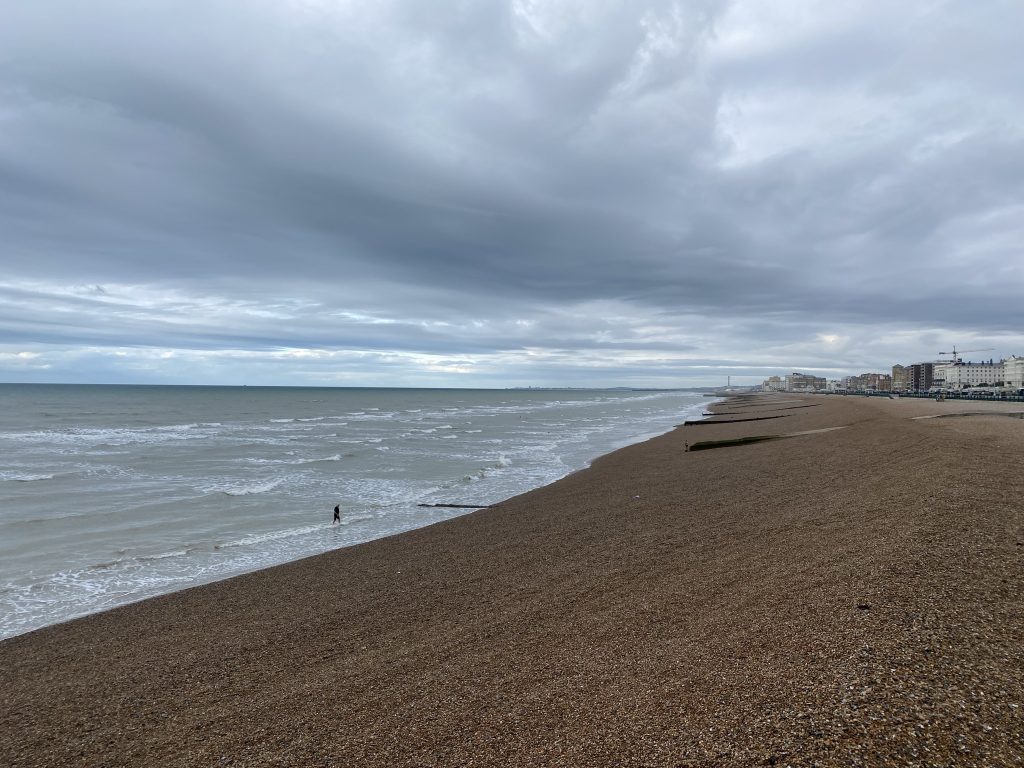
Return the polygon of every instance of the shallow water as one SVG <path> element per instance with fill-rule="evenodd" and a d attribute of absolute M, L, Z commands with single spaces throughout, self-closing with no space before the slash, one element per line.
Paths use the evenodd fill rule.
<path fill-rule="evenodd" d="M 0 385 L 0 638 L 109 607 L 403 531 L 462 514 L 468 510 L 418 507 L 417 503 L 491 503 L 554 481 L 608 451 L 665 431 L 698 413 L 710 400 L 690 393 L 610 390 L 469 390 L 29 385 Z M 341 503 L 341 525 L 331 525 L 332 507 Z"/>

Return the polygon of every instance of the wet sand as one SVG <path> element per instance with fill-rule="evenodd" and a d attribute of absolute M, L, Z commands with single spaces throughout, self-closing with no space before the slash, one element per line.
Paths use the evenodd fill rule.
<path fill-rule="evenodd" d="M 87 617 L 0 642 L 0 766 L 581 766 L 858 765 L 1012 766 L 1024 763 L 1024 420 L 998 414 L 1024 410 L 1020 404 L 775 395 L 737 399 L 716 407 L 716 421 L 782 414 L 783 418 L 686 427 L 602 458 L 590 469 L 480 512 L 412 532 Z M 767 435 L 792 437 L 688 452 L 685 444 Z M 912 418 L 981 411 L 957 418 Z"/>

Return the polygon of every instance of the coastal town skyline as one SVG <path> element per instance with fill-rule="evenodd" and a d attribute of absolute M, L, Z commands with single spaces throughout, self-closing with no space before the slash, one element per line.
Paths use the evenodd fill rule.
<path fill-rule="evenodd" d="M 866 393 L 878 392 L 899 393 L 971 393 L 996 396 L 1024 396 L 1024 356 L 1014 355 L 1004 358 L 975 361 L 963 358 L 954 348 L 944 359 L 892 365 L 891 372 L 866 372 L 837 379 L 830 379 L 800 372 L 794 372 L 785 376 L 773 375 L 763 380 L 760 389 L 766 392 L 843 392 Z"/>

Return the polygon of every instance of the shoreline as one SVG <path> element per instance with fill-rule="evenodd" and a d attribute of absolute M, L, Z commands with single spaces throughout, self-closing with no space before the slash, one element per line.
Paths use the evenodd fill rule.
<path fill-rule="evenodd" d="M 911 764 L 967 757 L 982 764 L 1010 764 L 1024 759 L 1020 742 L 1024 637 L 1020 609 L 1023 481 L 1012 458 L 1024 445 L 1020 420 L 992 416 L 911 419 L 969 404 L 785 396 L 822 407 L 789 410 L 778 420 L 684 427 L 610 453 L 554 483 L 451 520 L 50 626 L 0 642 L 0 757 L 5 764 L 330 765 L 620 765 Z M 758 394 L 712 405 L 723 421 L 743 410 L 767 414 L 780 398 Z M 785 431 L 786 439 L 686 452 L 686 442 L 728 440 Z"/>
<path fill-rule="evenodd" d="M 473 444 L 464 453 L 476 459 L 462 467 L 435 463 L 439 479 L 418 498 L 406 494 L 395 504 L 384 491 L 375 498 L 372 492 L 341 499 L 346 511 L 340 526 L 330 526 L 330 514 L 317 513 L 324 496 L 310 488 L 327 488 L 327 483 L 308 482 L 294 486 L 286 499 L 273 486 L 290 480 L 287 472 L 248 483 L 279 498 L 277 503 L 256 501 L 257 520 L 238 520 L 227 526 L 209 525 L 186 508 L 186 519 L 195 532 L 180 526 L 165 538 L 166 546 L 151 546 L 149 541 L 126 543 L 122 535 L 117 547 L 83 549 L 81 554 L 69 533 L 53 530 L 58 547 L 64 545 L 66 558 L 60 559 L 38 544 L 39 561 L 24 551 L 5 565 L 10 588 L 0 601 L 0 641 L 132 603 L 242 575 L 428 525 L 456 513 L 439 507 L 419 509 L 418 501 L 480 502 L 487 505 L 540 487 L 586 467 L 600 455 L 672 430 L 675 409 L 664 408 L 653 422 L 630 420 L 629 405 L 617 421 L 602 424 L 604 431 L 559 444 L 557 449 L 539 454 L 547 459 L 520 461 L 516 454 L 495 453 L 491 445 Z M 237 474 L 232 481 L 205 484 L 212 487 L 246 488 L 244 479 Z M 209 517 L 216 522 L 218 512 L 229 518 L 237 512 L 225 500 Z M 153 491 L 148 499 L 117 498 L 116 492 L 108 494 L 112 503 L 152 503 Z M 198 489 L 187 501 L 195 508 L 203 491 L 203 483 L 197 478 L 189 490 Z M 59 490 L 33 488 L 39 504 Z M 700 400 L 689 395 L 685 413 L 696 412 L 701 406 Z M 347 461 L 350 455 L 337 453 L 330 460 Z M 370 447 L 359 446 L 372 454 L 378 440 L 369 440 Z M 250 499 L 265 498 L 253 495 L 236 505 L 242 509 Z M 408 470 L 410 461 L 398 458 L 399 466 Z M 179 490 L 172 484 L 165 484 L 168 495 Z M 100 518 L 96 504 L 87 512 Z"/>
<path fill-rule="evenodd" d="M 0 642 L 71 621 L 77 620 L 144 601 L 207 585 L 333 552 L 429 526 L 461 515 L 462 513 L 440 520 L 423 520 L 413 527 L 378 534 L 371 538 L 367 538 L 327 549 L 308 551 L 290 558 L 248 567 L 240 570 L 229 570 L 199 576 L 162 591 L 141 590 L 139 594 L 108 604 L 101 608 L 91 607 L 45 624 L 21 630 L 13 634 L 0 634 Z M 675 429 L 678 425 L 667 425 L 659 431 L 645 431 L 615 440 L 610 446 L 594 446 L 594 450 L 603 450 L 607 452 L 594 456 L 576 468 L 566 470 L 562 475 L 543 481 L 541 485 L 526 488 L 513 495 L 518 496 L 557 482 L 572 474 L 586 469 L 601 456 L 663 435 Z M 505 500 L 501 499 L 482 505 L 460 504 L 414 504 L 410 501 L 409 506 L 448 509 L 462 507 L 468 509 L 488 507 Z M 709 404 L 703 401 L 690 406 L 694 410 Z M 332 526 L 325 523 L 322 527 L 331 530 Z"/>

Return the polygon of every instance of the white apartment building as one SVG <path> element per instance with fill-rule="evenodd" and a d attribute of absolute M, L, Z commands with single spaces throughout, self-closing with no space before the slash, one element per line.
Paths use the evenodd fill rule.
<path fill-rule="evenodd" d="M 1024 357 L 1014 355 L 1008 358 L 1003 361 L 1003 375 L 1002 379 L 1005 386 L 1017 389 L 1024 388 Z"/>
<path fill-rule="evenodd" d="M 980 385 L 994 385 L 998 382 L 1004 381 L 1004 362 L 989 361 L 980 363 L 966 362 L 936 364 L 934 370 L 934 378 L 937 384 L 941 379 L 943 388 L 949 390 L 959 390 Z"/>

